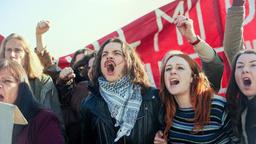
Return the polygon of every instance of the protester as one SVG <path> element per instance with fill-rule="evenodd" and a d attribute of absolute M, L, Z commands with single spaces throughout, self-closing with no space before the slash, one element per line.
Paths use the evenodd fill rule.
<path fill-rule="evenodd" d="M 79 110 L 81 101 L 89 94 L 88 86 L 89 82 L 88 73 L 87 75 L 89 69 L 88 64 L 90 58 L 94 57 L 95 53 L 93 50 L 86 48 L 80 49 L 75 52 L 71 61 L 70 66 L 65 68 L 61 70 L 58 66 L 54 61 L 54 59 L 48 51 L 45 45 L 43 37 L 46 32 L 50 29 L 50 22 L 45 20 L 38 22 L 36 29 L 36 36 L 37 46 L 35 50 L 41 62 L 44 66 L 44 72 L 48 74 L 53 78 L 59 93 L 59 97 L 63 114 L 64 124 L 65 122 L 66 140 L 67 144 L 74 144 L 81 143 L 81 135 Z"/>
<path fill-rule="evenodd" d="M 188 56 L 184 54 L 175 54 L 167 57 L 161 71 L 161 77 L 160 96 L 164 105 L 165 116 L 164 121 L 163 132 L 160 131 L 156 134 L 154 142 L 156 144 L 167 143 L 230 143 L 232 134 L 231 125 L 228 115 L 225 110 L 225 98 L 214 94 L 206 75 L 202 72 L 197 63 Z"/>
<path fill-rule="evenodd" d="M 14 61 L 10 61 L 5 59 L 0 59 L 0 97 L 1 97 L 0 101 L 17 105 L 20 110 L 27 120 L 29 125 L 14 125 L 13 134 L 12 138 L 13 144 L 26 144 L 30 143 L 37 144 L 64 144 L 63 137 L 61 133 L 60 123 L 58 119 L 53 112 L 40 106 L 34 99 L 34 97 L 29 85 L 28 79 L 25 71 L 20 64 Z"/>
<path fill-rule="evenodd" d="M 132 48 L 126 43 L 117 38 L 113 38 L 106 41 L 102 46 L 98 53 L 97 53 L 92 71 L 92 77 L 93 87 L 91 88 L 92 94 L 85 99 L 81 104 L 82 130 L 83 143 L 97 144 L 124 143 L 130 144 L 153 143 L 154 135 L 160 126 L 158 122 L 158 116 L 160 108 L 160 101 L 157 89 L 150 87 L 149 82 L 140 59 L 133 48 Z"/>
<path fill-rule="evenodd" d="M 57 90 L 51 78 L 47 75 L 43 74 L 43 68 L 38 59 L 38 58 L 30 48 L 28 44 L 23 37 L 17 34 L 13 33 L 6 37 L 2 43 L 0 51 L 0 57 L 10 60 L 13 60 L 17 62 L 24 67 L 29 79 L 29 83 L 35 97 L 36 101 L 55 112 L 60 120 L 63 121 L 58 96 Z"/>
<path fill-rule="evenodd" d="M 34 50 L 38 57 L 40 61 L 44 68 L 44 73 L 52 77 L 54 84 L 56 81 L 56 80 L 58 77 L 61 70 L 58 66 L 57 63 L 54 58 L 47 49 L 47 48 L 45 45 L 43 37 L 45 33 L 49 30 L 50 26 L 50 21 L 45 20 L 41 20 L 43 21 L 38 22 L 36 28 L 36 46 L 35 50 Z"/>
<path fill-rule="evenodd" d="M 197 35 L 196 35 L 193 24 L 193 20 L 182 15 L 178 15 L 174 22 L 182 36 L 194 47 L 195 51 L 198 55 L 201 60 L 203 70 L 208 78 L 212 86 L 217 94 L 221 86 L 221 81 L 224 68 L 224 65 L 222 60 L 217 54 L 215 50 Z M 173 53 L 172 49 L 170 52 L 166 53 L 166 57 L 171 54 Z M 162 63 L 164 63 L 165 59 L 163 59 Z"/>
<path fill-rule="evenodd" d="M 88 86 L 90 85 L 90 81 L 88 73 L 89 70 L 92 65 L 89 65 L 90 60 L 94 58 L 96 53 L 90 53 L 92 54 L 85 55 L 82 59 L 75 63 L 72 69 L 74 69 L 73 75 L 74 73 L 75 77 L 75 78 L 71 79 L 63 80 L 64 78 L 69 76 L 63 76 L 63 79 L 61 79 L 57 80 L 57 82 L 56 87 L 57 87 L 59 91 L 62 108 L 66 130 L 67 135 L 69 144 L 74 144 L 81 143 L 81 139 L 80 109 L 80 105 L 81 101 L 87 97 L 90 93 Z M 59 74 L 61 78 L 61 75 L 63 71 Z"/>
<path fill-rule="evenodd" d="M 234 0 L 231 9 L 230 7 L 227 14 L 226 25 L 226 29 L 224 38 L 224 50 L 227 57 L 232 67 L 230 79 L 226 94 L 227 99 L 228 103 L 228 108 L 231 118 L 233 126 L 233 129 L 237 137 L 241 139 L 241 143 L 248 144 L 256 144 L 256 118 L 254 114 L 256 109 L 256 88 L 255 84 L 256 74 L 255 68 L 256 54 L 255 50 L 243 50 L 243 22 L 245 11 L 244 4 L 245 0 Z"/>

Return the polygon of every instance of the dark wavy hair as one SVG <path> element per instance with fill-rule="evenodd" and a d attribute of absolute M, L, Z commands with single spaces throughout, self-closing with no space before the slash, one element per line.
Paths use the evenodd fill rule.
<path fill-rule="evenodd" d="M 227 107 L 229 114 L 231 118 L 231 121 L 233 125 L 233 130 L 236 136 L 240 138 L 241 138 L 242 134 L 242 127 L 241 116 L 246 107 L 247 102 L 248 100 L 247 98 L 242 92 L 238 86 L 236 81 L 235 78 L 236 64 L 239 57 L 244 54 L 255 54 L 256 56 L 256 51 L 254 50 L 242 50 L 237 53 L 232 62 L 232 66 L 231 75 L 229 81 L 229 82 L 226 93 L 227 103 Z"/>
<path fill-rule="evenodd" d="M 90 68 L 89 65 L 88 67 L 90 59 L 96 56 L 96 51 L 95 51 L 91 53 L 86 55 L 80 60 L 75 64 L 74 64 L 73 68 L 75 72 L 76 76 L 78 76 L 83 77 L 84 80 L 88 80 L 89 82 L 89 79 L 90 81 L 88 72 Z M 83 67 L 85 68 L 81 71 L 79 71 L 80 66 L 81 67 Z M 76 80 L 76 82 L 78 82 L 81 80 Z M 76 79 L 78 77 L 74 78 Z"/>
<path fill-rule="evenodd" d="M 70 67 L 74 68 L 75 62 L 77 58 L 77 55 L 82 54 L 87 55 L 93 53 L 94 50 L 92 50 L 88 48 L 82 48 L 84 49 L 80 49 L 76 51 L 75 51 L 72 59 L 70 63 Z"/>
<path fill-rule="evenodd" d="M 138 55 L 135 51 L 134 48 L 130 47 L 127 43 L 117 38 L 111 38 L 104 42 L 97 54 L 94 61 L 92 73 L 92 81 L 95 86 L 98 86 L 98 77 L 102 76 L 103 74 L 102 75 L 100 64 L 102 56 L 103 51 L 106 45 L 110 43 L 120 43 L 121 45 L 122 51 L 124 55 L 125 61 L 126 59 L 127 72 L 129 72 L 133 83 L 141 85 L 141 86 L 146 88 L 150 86 L 149 81 L 143 65 Z"/>
<path fill-rule="evenodd" d="M 164 76 L 165 72 L 165 68 L 167 61 L 171 58 L 175 56 L 183 58 L 189 65 L 192 71 L 192 74 L 193 80 L 191 84 L 190 91 L 191 102 L 195 113 L 194 119 L 195 125 L 193 129 L 194 132 L 196 132 L 201 129 L 202 129 L 204 125 L 208 123 L 210 118 L 211 100 L 212 96 L 214 95 L 214 91 L 211 87 L 209 82 L 207 78 L 197 63 L 191 58 L 188 55 L 184 54 L 171 54 L 173 55 L 168 55 L 168 58 L 165 58 L 165 62 L 161 70 L 161 77 L 160 96 L 164 106 L 165 116 L 165 124 L 164 135 L 165 139 L 167 138 L 169 129 L 171 128 L 173 119 L 175 115 L 178 106 L 173 94 L 169 93 L 169 92 L 165 84 Z"/>

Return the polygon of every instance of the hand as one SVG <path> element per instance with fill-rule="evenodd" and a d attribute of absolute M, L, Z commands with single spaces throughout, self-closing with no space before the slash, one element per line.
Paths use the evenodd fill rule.
<path fill-rule="evenodd" d="M 192 42 L 197 39 L 196 36 L 195 31 L 194 33 L 193 20 L 182 15 L 179 15 L 174 21 L 174 23 L 177 27 L 181 34 L 190 42 Z"/>
<path fill-rule="evenodd" d="M 154 140 L 154 144 L 167 144 L 167 142 L 163 137 L 163 132 L 162 131 L 158 131 L 155 136 Z"/>
<path fill-rule="evenodd" d="M 233 0 L 232 6 L 243 6 L 245 2 L 245 0 Z"/>
<path fill-rule="evenodd" d="M 36 27 L 36 35 L 41 35 L 48 31 L 50 27 L 50 22 L 46 20 L 45 20 L 38 22 L 38 23 Z"/>
<path fill-rule="evenodd" d="M 46 50 L 43 51 L 39 53 L 37 53 L 37 55 L 41 63 L 44 67 L 45 68 L 47 68 L 53 65 L 54 65 L 54 57 Z"/>
<path fill-rule="evenodd" d="M 61 71 L 59 75 L 59 78 L 63 80 L 69 80 L 73 78 L 75 78 L 75 74 L 72 68 L 71 67 L 67 67 L 62 70 Z"/>

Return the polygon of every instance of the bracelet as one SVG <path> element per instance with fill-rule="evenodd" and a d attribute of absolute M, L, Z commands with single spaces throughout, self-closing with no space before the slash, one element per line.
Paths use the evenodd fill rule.
<path fill-rule="evenodd" d="M 192 42 L 189 43 L 194 46 L 195 45 L 196 45 L 201 41 L 199 37 L 200 36 L 196 36 L 197 40 L 196 38 L 196 41 Z"/>

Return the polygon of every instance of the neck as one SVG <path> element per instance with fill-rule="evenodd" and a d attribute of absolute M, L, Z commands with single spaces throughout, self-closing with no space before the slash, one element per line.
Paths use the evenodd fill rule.
<path fill-rule="evenodd" d="M 181 108 L 191 108 L 192 106 L 192 105 L 189 92 L 187 93 L 174 96 L 177 103 L 180 109 Z"/>

